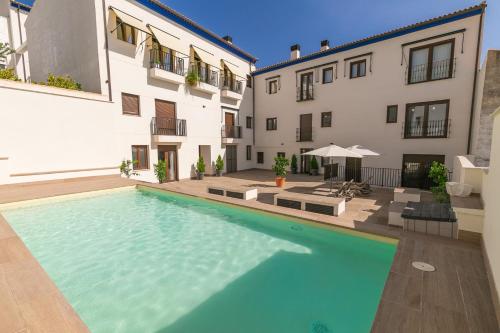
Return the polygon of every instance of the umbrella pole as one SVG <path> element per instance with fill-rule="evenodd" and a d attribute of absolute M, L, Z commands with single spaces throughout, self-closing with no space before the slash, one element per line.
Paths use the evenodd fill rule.
<path fill-rule="evenodd" d="M 332 193 L 333 183 L 333 171 L 332 166 L 331 157 L 329 157 L 330 167 L 330 193 Z"/>

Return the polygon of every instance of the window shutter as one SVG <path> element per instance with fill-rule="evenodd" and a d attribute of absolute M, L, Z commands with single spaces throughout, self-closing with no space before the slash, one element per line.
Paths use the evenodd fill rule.
<path fill-rule="evenodd" d="M 130 94 L 122 93 L 122 110 L 124 114 L 140 115 L 139 96 Z"/>

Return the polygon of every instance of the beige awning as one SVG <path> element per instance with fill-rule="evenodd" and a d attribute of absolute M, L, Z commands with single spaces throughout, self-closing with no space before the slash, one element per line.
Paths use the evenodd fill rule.
<path fill-rule="evenodd" d="M 191 45 L 191 52 L 196 52 L 196 53 L 201 59 L 204 63 L 208 64 L 213 67 L 220 69 L 220 60 L 218 59 L 212 54 L 207 51 L 203 50 L 203 49 L 193 45 Z"/>
<path fill-rule="evenodd" d="M 222 62 L 223 62 L 225 66 L 227 66 L 230 71 L 235 75 L 246 79 L 246 75 L 249 74 L 246 72 L 241 68 L 233 64 L 228 61 L 223 59 Z"/>
<path fill-rule="evenodd" d="M 123 22 L 144 32 L 150 34 L 149 30 L 146 25 L 143 21 L 116 8 L 111 6 L 110 5 L 109 9 L 114 12 L 115 15 Z"/>
<path fill-rule="evenodd" d="M 188 55 L 189 49 L 189 45 L 181 41 L 181 39 L 160 29 L 153 26 L 147 23 L 147 26 L 151 32 L 162 46 L 163 46 L 186 55 Z"/>

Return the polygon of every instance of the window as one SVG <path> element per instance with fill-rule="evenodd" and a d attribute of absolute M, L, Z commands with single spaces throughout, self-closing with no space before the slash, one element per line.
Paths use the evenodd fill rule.
<path fill-rule="evenodd" d="M 116 20 L 116 25 L 117 37 L 118 39 L 131 44 L 136 44 L 136 29 L 133 27 L 121 21 L 121 19 L 117 17 Z"/>
<path fill-rule="evenodd" d="M 278 81 L 276 80 L 272 80 L 268 82 L 269 88 L 268 90 L 269 94 L 276 94 L 278 90 Z"/>
<path fill-rule="evenodd" d="M 350 65 L 350 78 L 364 77 L 366 74 L 366 60 L 361 60 L 359 61 L 351 62 Z"/>
<path fill-rule="evenodd" d="M 447 137 L 449 120 L 448 118 L 449 108 L 449 100 L 444 101 L 428 102 L 408 104 L 406 110 L 404 137 L 407 138 L 438 137 Z"/>
<path fill-rule="evenodd" d="M 285 152 L 277 152 L 277 157 L 280 157 L 285 158 L 286 155 Z"/>
<path fill-rule="evenodd" d="M 408 83 L 415 83 L 442 79 L 451 78 L 453 73 L 453 64 L 454 40 L 449 40 L 447 41 L 441 42 L 416 48 L 410 50 L 409 68 L 408 75 Z"/>
<path fill-rule="evenodd" d="M 312 100 L 314 95 L 313 94 L 313 72 L 308 72 L 310 73 L 301 74 L 300 79 L 300 86 L 297 91 L 297 101 L 303 101 Z"/>
<path fill-rule="evenodd" d="M 329 67 L 331 68 L 327 68 L 323 69 L 323 84 L 329 83 L 333 82 L 333 67 Z"/>
<path fill-rule="evenodd" d="M 259 164 L 263 164 L 264 162 L 264 153 L 262 152 L 257 152 L 257 163 Z"/>
<path fill-rule="evenodd" d="M 266 130 L 270 131 L 271 130 L 277 130 L 277 118 L 267 118 L 266 121 Z"/>
<path fill-rule="evenodd" d="M 332 112 L 322 112 L 321 115 L 321 127 L 331 127 L 332 119 Z"/>
<path fill-rule="evenodd" d="M 252 87 L 252 77 L 249 75 L 247 75 L 246 86 L 250 88 Z"/>
<path fill-rule="evenodd" d="M 140 116 L 140 100 L 139 96 L 131 94 L 126 93 L 122 93 L 122 110 L 123 114 L 131 115 Z"/>
<path fill-rule="evenodd" d="M 247 129 L 251 129 L 252 127 L 252 117 L 248 116 L 246 118 L 246 127 Z"/>
<path fill-rule="evenodd" d="M 148 146 L 142 145 L 138 145 L 136 146 L 132 146 L 132 151 L 133 169 L 136 170 L 142 170 L 149 169 L 149 167 Z"/>
<path fill-rule="evenodd" d="M 246 148 L 246 160 L 252 160 L 252 147 L 251 145 L 247 145 Z"/>
<path fill-rule="evenodd" d="M 397 123 L 398 105 L 390 105 L 386 107 L 388 108 L 387 109 L 386 122 L 389 123 Z"/>

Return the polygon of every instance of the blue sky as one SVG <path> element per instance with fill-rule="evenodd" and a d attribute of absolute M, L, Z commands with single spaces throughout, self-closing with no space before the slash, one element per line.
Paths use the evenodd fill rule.
<path fill-rule="evenodd" d="M 257 68 L 288 59 L 290 45 L 300 43 L 302 54 L 307 54 L 318 50 L 322 39 L 329 39 L 332 46 L 348 42 L 462 9 L 479 3 L 479 1 L 463 0 L 379 0 L 375 1 L 357 0 L 342 1 L 334 0 L 254 0 L 250 1 L 220 0 L 160 0 L 165 4 L 180 12 L 213 32 L 222 36 L 228 34 L 232 36 L 235 44 L 258 58 Z M 495 48 L 500 50 L 500 0 L 489 0 L 486 17 L 483 50 Z"/>

